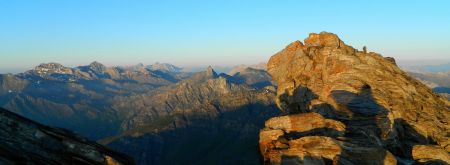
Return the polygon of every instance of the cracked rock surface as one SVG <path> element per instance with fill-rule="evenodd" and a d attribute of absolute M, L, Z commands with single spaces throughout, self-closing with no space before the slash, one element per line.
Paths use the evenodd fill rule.
<path fill-rule="evenodd" d="M 443 97 L 434 93 L 427 86 L 412 78 L 398 68 L 393 58 L 385 57 L 373 52 L 361 51 L 347 45 L 335 34 L 323 32 L 319 34 L 312 33 L 303 42 L 295 41 L 278 53 L 272 56 L 268 64 L 268 71 L 278 86 L 276 104 L 287 116 L 275 117 L 266 121 L 265 128 L 260 131 L 260 151 L 265 164 L 401 164 L 423 163 L 446 164 L 450 163 L 448 158 L 450 150 L 450 103 Z"/>

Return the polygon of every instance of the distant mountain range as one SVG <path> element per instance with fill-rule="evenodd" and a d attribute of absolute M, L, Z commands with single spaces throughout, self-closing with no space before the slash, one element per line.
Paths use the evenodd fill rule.
<path fill-rule="evenodd" d="M 445 96 L 450 100 L 450 71 L 444 72 L 435 73 L 425 72 L 413 72 L 409 71 L 408 74 L 417 79 L 426 85 L 431 88 L 436 92 L 441 94 Z"/>
<path fill-rule="evenodd" d="M 106 67 L 98 62 L 94 62 L 89 65 L 72 68 L 66 67 L 56 63 L 41 64 L 34 69 L 14 75 L 8 74 L 4 75 L 0 75 L 0 106 L 4 107 L 17 113 L 42 123 L 65 128 L 73 130 L 94 139 L 102 138 L 107 135 L 112 135 L 116 133 L 122 116 L 118 115 L 118 111 L 111 108 L 113 102 L 112 98 L 120 96 L 126 96 L 139 93 L 145 93 L 166 85 L 173 84 L 190 75 L 190 73 L 179 73 L 148 69 L 147 67 L 142 67 L 133 69 L 127 69 L 119 67 Z M 91 126 L 96 124 L 96 128 Z"/>
<path fill-rule="evenodd" d="M 405 65 L 401 67 L 404 70 L 412 72 L 417 72 L 421 73 L 425 72 L 432 73 L 445 72 L 449 72 L 450 70 L 450 63 L 445 63 L 447 64 L 429 65 Z"/>
<path fill-rule="evenodd" d="M 275 94 L 275 88 L 268 73 L 264 70 L 247 68 L 232 75 L 222 73 L 218 74 L 211 66 L 200 72 L 188 72 L 176 66 L 158 63 L 147 66 L 141 64 L 133 66 L 121 67 L 107 67 L 97 61 L 88 65 L 71 68 L 55 63 L 42 64 L 24 73 L 0 75 L 0 106 L 31 119 L 51 126 L 60 127 L 72 130 L 93 140 L 98 140 L 102 143 L 134 157 L 137 164 L 171 164 L 183 162 L 210 164 L 217 164 L 216 160 L 222 160 L 228 164 L 258 164 L 260 156 L 256 150 L 257 146 L 258 130 L 262 128 L 265 120 L 280 113 L 273 102 Z M 180 148 L 193 149 L 189 154 L 180 152 Z M 246 157 L 233 157 L 237 152 L 241 152 Z M 193 144 L 202 144 L 198 146 L 189 146 Z M 203 156 L 210 153 L 209 157 Z"/>
<path fill-rule="evenodd" d="M 426 85 L 431 88 L 436 92 L 447 97 L 450 101 L 450 63 L 445 63 L 447 64 L 443 64 L 429 65 L 430 64 L 418 65 L 404 64 L 401 68 L 406 71 L 409 75 L 417 79 Z"/>
<path fill-rule="evenodd" d="M 107 67 L 97 61 L 85 66 L 67 67 L 57 63 L 40 64 L 33 69 L 19 74 L 0 74 L 0 106 L 25 117 L 50 126 L 68 129 L 94 140 L 115 150 L 132 156 L 137 164 L 258 164 L 263 161 L 257 150 L 259 132 L 264 126 L 265 121 L 273 117 L 292 112 L 277 110 L 276 101 L 281 108 L 295 109 L 307 107 L 302 100 L 309 97 L 308 92 L 301 89 L 299 95 L 285 96 L 277 95 L 276 88 L 280 89 L 267 71 L 267 63 L 252 65 L 240 65 L 219 73 L 210 67 L 194 72 L 166 63 L 157 63 L 150 65 L 143 65 Z M 434 88 L 435 92 L 448 94 L 450 85 L 449 72 L 432 73 L 428 72 L 407 72 L 411 76 Z M 286 80 L 278 80 L 283 88 L 288 88 L 299 83 L 295 81 L 291 82 L 289 75 L 294 72 L 280 73 L 272 67 L 272 72 L 277 71 L 276 75 Z M 390 58 L 383 58 L 383 64 L 396 63 Z M 293 102 L 296 106 L 283 107 L 283 102 Z M 281 148 L 286 140 L 277 139 Z M 293 44 L 287 47 L 285 52 L 290 53 Z M 314 80 L 313 86 L 324 82 Z M 323 108 L 326 116 L 330 109 Z M 286 135 L 288 139 L 299 135 Z M 313 64 L 298 69 L 308 69 Z M 286 69 L 283 64 L 276 67 Z M 351 48 L 343 47 L 350 52 Z M 306 78 L 301 81 L 311 80 Z"/>
<path fill-rule="evenodd" d="M 250 65 L 246 65 L 242 64 L 234 67 L 228 72 L 229 75 L 233 75 L 239 72 L 241 72 L 248 68 L 253 69 L 263 70 L 267 70 L 267 64 L 265 63 L 257 63 L 259 64 Z"/>

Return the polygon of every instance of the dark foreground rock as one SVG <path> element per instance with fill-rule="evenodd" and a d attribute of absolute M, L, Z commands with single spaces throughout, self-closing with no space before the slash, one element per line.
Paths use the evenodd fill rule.
<path fill-rule="evenodd" d="M 15 114 L 4 109 L 0 108 L 0 164 L 53 164 L 57 165 L 64 164 L 86 164 L 99 165 L 103 164 L 110 165 L 129 165 L 135 163 L 128 156 L 115 152 L 87 139 L 78 136 L 66 130 L 53 128 L 45 126 Z"/>
<path fill-rule="evenodd" d="M 415 163 L 446 164 L 450 163 L 448 153 L 450 149 L 450 103 L 444 98 L 436 94 L 422 83 L 410 77 L 397 67 L 393 58 L 386 58 L 376 53 L 358 50 L 347 45 L 334 34 L 323 32 L 319 34 L 312 33 L 303 43 L 299 41 L 294 42 L 278 53 L 272 56 L 268 64 L 268 71 L 276 82 L 278 86 L 276 100 L 278 107 L 290 115 L 269 119 L 266 123 L 266 127 L 261 130 L 259 145 L 265 164 L 411 164 Z"/>

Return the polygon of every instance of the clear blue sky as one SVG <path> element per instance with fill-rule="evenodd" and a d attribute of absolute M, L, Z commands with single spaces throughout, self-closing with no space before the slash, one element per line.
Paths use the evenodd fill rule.
<path fill-rule="evenodd" d="M 450 1 L 414 1 L 410 0 L 398 1 L 333 1 L 329 0 L 305 1 L 260 0 L 256 1 L 233 0 L 219 1 L 182 0 L 178 1 L 96 0 L 0 0 L 0 73 L 29 68 L 44 62 L 58 62 L 68 66 L 84 65 L 96 60 L 107 65 L 127 65 L 139 63 L 168 62 L 181 66 L 228 65 L 257 63 L 267 60 L 270 56 L 283 48 L 289 43 L 296 40 L 302 40 L 311 32 L 329 31 L 337 34 L 347 43 L 357 48 L 367 45 L 369 51 L 375 51 L 400 60 L 441 59 L 450 59 Z"/>

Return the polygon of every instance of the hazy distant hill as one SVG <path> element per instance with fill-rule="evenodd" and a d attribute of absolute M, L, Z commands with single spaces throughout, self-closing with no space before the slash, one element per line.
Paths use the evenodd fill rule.
<path fill-rule="evenodd" d="M 402 66 L 402 69 L 406 70 L 408 74 L 417 79 L 431 88 L 436 92 L 441 94 L 448 98 L 450 101 L 450 63 L 446 63 L 448 64 L 430 65 L 408 65 Z"/>
<path fill-rule="evenodd" d="M 450 63 L 445 63 L 447 64 L 429 65 L 407 65 L 400 67 L 403 69 L 408 71 L 417 72 L 429 72 L 433 73 L 444 72 L 449 72 L 450 70 Z"/>
<path fill-rule="evenodd" d="M 450 88 L 450 71 L 449 71 L 445 73 L 425 73 L 409 72 L 407 73 L 414 77 L 426 84 L 428 86 L 432 88 L 439 87 L 445 87 Z"/>
<path fill-rule="evenodd" d="M 266 63 L 262 62 L 257 64 L 247 65 L 243 64 L 235 66 L 213 66 L 214 70 L 218 73 L 224 73 L 230 75 L 234 75 L 234 74 L 247 68 L 251 68 L 263 70 L 266 70 Z M 189 72 L 198 72 L 204 70 L 208 68 L 206 66 L 204 67 L 187 67 L 182 69 L 182 71 Z"/>
<path fill-rule="evenodd" d="M 165 63 L 157 63 L 159 62 L 155 63 L 151 65 L 147 66 L 147 68 L 153 70 L 157 70 L 165 72 L 174 73 L 178 73 L 182 71 L 183 69 L 179 67 L 175 66 L 171 64 Z"/>
<path fill-rule="evenodd" d="M 439 93 L 444 94 L 449 100 L 450 98 L 450 71 L 446 72 L 434 73 L 426 73 L 406 72 L 413 77 L 417 79 L 431 88 L 436 92 Z"/>
<path fill-rule="evenodd" d="M 267 64 L 265 63 L 257 63 L 259 64 L 249 65 L 245 65 L 243 64 L 232 68 L 231 71 L 228 72 L 229 75 L 233 75 L 239 72 L 241 72 L 248 68 L 256 69 L 261 70 L 266 70 L 267 68 Z"/>
<path fill-rule="evenodd" d="M 248 84 L 256 88 L 262 88 L 266 86 L 274 85 L 273 81 L 272 83 L 272 78 L 265 70 L 250 68 L 252 67 L 248 67 L 235 73 L 233 76 L 235 79 L 239 79 L 236 81 L 243 81 Z"/>

